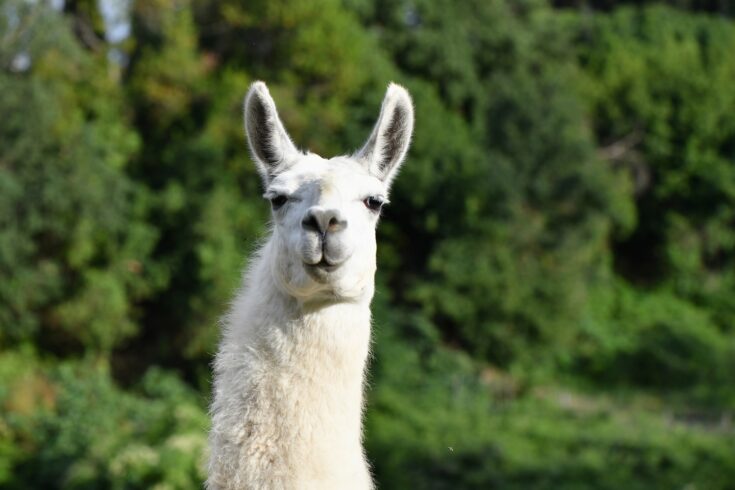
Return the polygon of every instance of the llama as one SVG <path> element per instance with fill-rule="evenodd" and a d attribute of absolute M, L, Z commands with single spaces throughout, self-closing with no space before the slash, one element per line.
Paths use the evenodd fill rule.
<path fill-rule="evenodd" d="M 413 106 L 407 90 L 395 84 L 389 84 L 377 123 L 364 146 L 356 154 L 325 159 L 313 153 L 298 151 L 283 127 L 273 101 L 264 82 L 254 82 L 245 99 L 245 129 L 251 152 L 266 189 L 264 196 L 272 207 L 272 234 L 250 262 L 241 287 L 223 321 L 222 338 L 214 364 L 214 390 L 211 408 L 210 457 L 206 486 L 209 490 L 250 489 L 370 489 L 374 486 L 362 445 L 363 383 L 370 339 L 370 303 L 373 295 L 376 266 L 376 226 L 391 184 L 407 152 L 413 128 Z"/>

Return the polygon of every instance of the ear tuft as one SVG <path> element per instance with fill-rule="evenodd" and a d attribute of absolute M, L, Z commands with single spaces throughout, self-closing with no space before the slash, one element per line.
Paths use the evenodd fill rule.
<path fill-rule="evenodd" d="M 390 83 L 385 95 L 378 120 L 368 140 L 363 147 L 355 156 L 364 163 L 372 174 L 389 184 L 395 176 L 408 151 L 413 130 L 414 117 L 412 101 L 406 89 L 396 83 Z"/>
<path fill-rule="evenodd" d="M 275 104 L 265 83 L 261 81 L 256 81 L 251 86 L 245 98 L 244 109 L 244 118 L 246 134 L 254 161 L 266 184 L 283 168 L 283 164 L 288 162 L 298 151 L 285 130 L 277 112 Z"/>

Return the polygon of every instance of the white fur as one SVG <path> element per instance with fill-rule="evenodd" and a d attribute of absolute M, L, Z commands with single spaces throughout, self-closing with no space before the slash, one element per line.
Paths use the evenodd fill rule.
<path fill-rule="evenodd" d="M 356 156 L 324 159 L 315 154 L 298 152 L 283 128 L 265 84 L 256 81 L 247 94 L 245 106 L 246 130 L 254 159 L 266 185 L 266 197 L 288 196 L 288 202 L 273 211 L 273 230 L 268 240 L 253 259 L 228 314 L 223 319 L 223 335 L 214 365 L 214 381 L 208 489 L 372 489 L 373 484 L 362 446 L 363 380 L 370 339 L 370 303 L 373 295 L 376 251 L 375 229 L 379 214 L 365 206 L 367 196 L 387 199 L 389 185 L 407 152 L 413 125 L 413 111 L 408 93 L 398 85 L 390 84 L 377 125 L 365 146 Z"/>

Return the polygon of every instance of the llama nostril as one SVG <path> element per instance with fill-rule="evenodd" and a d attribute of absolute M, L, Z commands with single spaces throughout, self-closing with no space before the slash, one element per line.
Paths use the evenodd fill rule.
<path fill-rule="evenodd" d="M 302 226 L 305 230 L 312 231 L 319 233 L 322 233 L 319 223 L 315 215 L 309 211 L 302 221 Z"/>
<path fill-rule="evenodd" d="M 339 231 L 347 227 L 347 222 L 344 220 L 340 220 L 335 216 L 330 218 L 327 229 L 330 232 L 334 232 Z"/>

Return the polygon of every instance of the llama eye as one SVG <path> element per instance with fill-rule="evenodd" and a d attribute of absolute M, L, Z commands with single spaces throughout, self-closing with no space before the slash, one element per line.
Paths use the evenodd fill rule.
<path fill-rule="evenodd" d="M 271 198 L 270 199 L 270 200 L 273 210 L 277 210 L 283 206 L 288 200 L 288 196 L 282 194 L 281 195 L 277 195 Z"/>
<path fill-rule="evenodd" d="M 366 207 L 372 211 L 376 212 L 380 211 L 384 203 L 384 201 L 379 198 L 375 196 L 370 196 L 363 201 Z"/>

